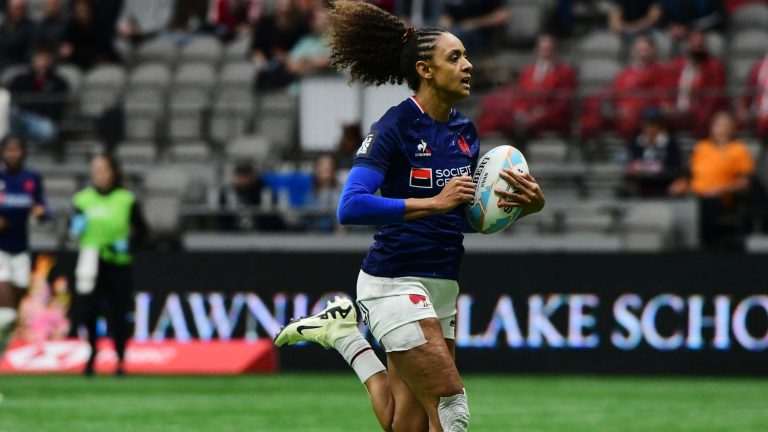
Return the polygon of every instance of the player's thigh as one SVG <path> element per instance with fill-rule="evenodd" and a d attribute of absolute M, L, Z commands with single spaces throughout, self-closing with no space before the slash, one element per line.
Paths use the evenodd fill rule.
<path fill-rule="evenodd" d="M 395 403 L 395 407 L 391 431 L 398 432 L 411 431 L 415 432 L 422 431 L 427 431 L 429 426 L 429 420 L 425 410 L 422 407 L 418 400 L 402 379 L 399 373 L 397 366 L 390 360 L 388 362 L 388 373 L 391 392 Z"/>
<path fill-rule="evenodd" d="M 452 396 L 463 392 L 463 385 L 454 362 L 453 356 L 448 347 L 438 318 L 430 318 L 419 321 L 422 330 L 427 343 L 417 346 L 406 351 L 392 352 L 388 353 L 389 358 L 398 370 L 399 376 L 425 409 L 436 408 L 440 397 Z"/>

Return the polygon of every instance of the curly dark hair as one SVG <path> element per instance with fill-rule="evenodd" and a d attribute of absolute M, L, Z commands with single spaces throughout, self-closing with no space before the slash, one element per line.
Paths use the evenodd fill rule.
<path fill-rule="evenodd" d="M 374 85 L 407 83 L 412 90 L 419 90 L 420 76 L 414 67 L 417 61 L 431 59 L 436 43 L 436 38 L 447 30 L 432 28 L 426 28 L 415 30 L 406 26 L 403 21 L 378 7 L 360 1 L 346 0 L 337 0 L 330 13 L 331 23 L 329 30 L 332 66 L 338 69 L 349 69 L 353 80 L 358 80 L 366 84 Z"/>

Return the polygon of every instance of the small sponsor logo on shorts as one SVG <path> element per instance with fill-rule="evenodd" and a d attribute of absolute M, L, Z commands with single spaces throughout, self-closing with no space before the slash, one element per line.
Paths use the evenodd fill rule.
<path fill-rule="evenodd" d="M 427 308 L 431 307 L 431 303 L 429 301 L 426 296 L 417 294 L 410 294 L 409 297 L 410 301 L 415 305 L 416 305 L 421 308 Z"/>
<path fill-rule="evenodd" d="M 454 319 L 452 319 L 449 324 L 450 327 L 454 327 L 455 329 L 456 325 L 456 320 Z"/>

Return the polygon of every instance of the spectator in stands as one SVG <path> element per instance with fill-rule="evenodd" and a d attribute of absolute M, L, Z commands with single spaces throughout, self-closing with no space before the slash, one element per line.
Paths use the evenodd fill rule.
<path fill-rule="evenodd" d="M 713 114 L 727 107 L 727 99 L 725 93 L 726 78 L 724 65 L 721 61 L 709 53 L 706 44 L 706 32 L 695 30 L 688 34 L 686 54 L 670 61 L 669 70 L 671 97 L 664 105 L 664 109 L 676 129 L 691 130 L 698 138 L 707 135 Z"/>
<path fill-rule="evenodd" d="M 307 22 L 298 5 L 294 0 L 277 0 L 274 11 L 271 15 L 265 16 L 258 25 L 251 42 L 251 53 L 257 69 L 257 80 L 256 84 L 258 88 L 267 89 L 281 88 L 290 83 L 293 79 L 286 69 L 286 65 L 290 51 L 307 31 Z"/>
<path fill-rule="evenodd" d="M 684 39 L 687 35 L 689 31 L 694 29 L 704 31 L 714 30 L 722 31 L 725 23 L 725 16 L 723 0 L 661 0 L 662 13 L 669 33 L 673 38 L 680 39 Z"/>
<path fill-rule="evenodd" d="M 479 133 L 483 136 L 496 132 L 519 135 L 523 137 L 540 134 L 541 132 L 554 131 L 567 135 L 570 129 L 571 117 L 571 97 L 576 86 L 576 73 L 570 65 L 557 59 L 557 41 L 554 35 L 542 34 L 537 41 L 537 60 L 522 69 L 517 85 L 499 91 L 484 98 L 482 111 L 478 123 Z"/>
<path fill-rule="evenodd" d="M 124 3 L 134 1 L 132 0 L 90 0 L 94 18 L 99 36 L 110 42 L 110 47 L 117 37 L 118 23 L 118 19 L 123 9 Z"/>
<path fill-rule="evenodd" d="M 118 57 L 113 45 L 112 30 L 105 27 L 102 22 L 98 21 L 99 16 L 92 2 L 88 0 L 75 0 L 73 4 L 73 15 L 66 33 L 65 41 L 60 50 L 60 55 L 63 60 L 74 64 L 85 70 L 99 63 L 112 62 L 118 61 Z"/>
<path fill-rule="evenodd" d="M 172 16 L 170 22 L 170 30 L 174 32 L 177 36 L 180 36 L 179 40 L 183 41 L 187 36 L 205 27 L 209 12 L 209 0 L 176 0 L 173 9 Z M 224 0 L 228 2 L 231 0 Z"/>
<path fill-rule="evenodd" d="M 107 316 L 108 331 L 114 342 L 117 355 L 116 376 L 124 375 L 124 363 L 126 346 L 130 333 L 129 315 L 133 297 L 132 268 L 134 248 L 144 242 L 148 234 L 148 228 L 138 201 L 132 192 L 122 186 L 121 173 L 118 163 L 111 156 L 97 155 L 91 161 L 92 185 L 76 193 L 72 200 L 74 209 L 69 231 L 70 236 L 79 240 L 79 254 L 75 273 L 81 321 L 87 328 L 91 354 L 84 370 L 85 376 L 93 375 L 98 351 L 96 343 L 98 338 L 97 323 L 99 316 Z"/>
<path fill-rule="evenodd" d="M 658 0 L 614 0 L 614 4 L 608 15 L 608 26 L 614 32 L 622 36 L 633 37 L 639 34 L 648 32 L 660 23 L 662 16 L 662 11 Z"/>
<path fill-rule="evenodd" d="M 669 192 L 673 195 L 683 195 L 691 192 L 700 199 L 701 235 L 703 245 L 713 247 L 741 247 L 743 239 L 740 200 L 748 190 L 755 167 L 754 161 L 748 148 L 743 142 L 735 137 L 736 120 L 730 112 L 720 111 L 713 118 L 710 138 L 700 141 L 694 149 L 690 159 L 690 175 L 677 180 L 670 187 Z"/>
<path fill-rule="evenodd" d="M 11 128 L 13 133 L 29 140 L 50 144 L 56 140 L 61 120 L 63 116 L 69 89 L 68 83 L 55 71 L 53 50 L 46 46 L 40 46 L 34 50 L 31 67 L 26 71 L 13 78 L 9 86 L 13 100 L 13 104 L 11 116 Z"/>
<path fill-rule="evenodd" d="M 505 0 L 445 0 L 445 12 L 440 21 L 441 27 L 447 29 L 462 41 L 469 54 L 486 51 L 491 44 L 494 32 L 504 27 L 509 19 L 509 12 Z"/>
<path fill-rule="evenodd" d="M 338 181 L 338 173 L 335 161 L 332 156 L 327 154 L 321 156 L 315 161 L 311 196 L 306 205 L 306 209 L 316 210 L 317 214 L 310 217 L 305 218 L 303 225 L 308 229 L 312 231 L 325 232 L 334 232 L 339 226 L 336 219 L 336 211 L 341 193 L 341 187 Z"/>
<path fill-rule="evenodd" d="M 681 175 L 682 169 L 682 159 L 680 150 L 675 136 L 667 130 L 663 115 L 658 109 L 650 108 L 644 111 L 641 132 L 635 139 L 631 140 L 628 149 L 628 159 L 625 168 L 625 176 L 632 195 L 647 197 L 654 197 L 665 196 L 671 183 Z"/>
<path fill-rule="evenodd" d="M 738 105 L 739 117 L 742 123 L 747 124 L 755 123 L 755 130 L 757 135 L 764 140 L 768 140 L 768 54 L 756 61 L 750 72 L 744 93 Z"/>
<path fill-rule="evenodd" d="M 63 0 L 46 0 L 44 4 L 44 16 L 37 26 L 35 36 L 35 45 L 46 45 L 52 48 L 58 54 L 60 47 L 64 40 L 69 23 L 63 2 Z"/>
<path fill-rule="evenodd" d="M 302 37 L 291 50 L 288 56 L 286 67 L 287 71 L 296 79 L 300 79 L 309 76 L 329 72 L 330 60 L 330 49 L 327 36 L 325 33 L 329 23 L 328 11 L 321 3 L 312 11 L 311 22 L 311 26 L 312 32 Z"/>
<path fill-rule="evenodd" d="M 639 130 L 639 124 L 642 114 L 646 108 L 660 106 L 667 88 L 666 77 L 666 69 L 657 60 L 654 42 L 652 38 L 646 35 L 642 35 L 634 38 L 632 50 L 632 59 L 629 65 L 617 75 L 610 89 L 602 94 L 588 97 L 584 102 L 581 123 L 582 136 L 589 138 L 600 132 L 613 128 L 624 137 L 629 138 L 635 136 Z"/>
<path fill-rule="evenodd" d="M 34 39 L 35 27 L 33 22 L 28 18 L 26 0 L 9 0 L 7 6 L 6 14 L 0 25 L 0 70 L 15 64 L 26 64 L 29 60 L 29 53 Z"/>
<path fill-rule="evenodd" d="M 341 137 L 339 143 L 337 157 L 341 162 L 340 166 L 343 168 L 350 169 L 352 165 L 355 155 L 363 140 L 361 125 L 358 121 L 353 123 L 343 124 L 342 127 Z"/>
<path fill-rule="evenodd" d="M 724 8 L 727 15 L 743 7 L 755 4 L 759 4 L 768 5 L 768 0 L 725 0 Z"/>
<path fill-rule="evenodd" d="M 176 0 L 130 0 L 125 2 L 122 10 L 118 19 L 117 28 L 119 36 L 135 45 L 139 44 L 159 34 L 168 30 L 174 11 L 174 4 Z"/>
<path fill-rule="evenodd" d="M 207 18 L 208 24 L 215 35 L 224 41 L 229 41 L 239 34 L 247 32 L 249 26 L 254 26 L 261 16 L 264 8 L 264 0 L 211 0 Z"/>
<path fill-rule="evenodd" d="M 263 215 L 253 216 L 251 211 L 271 207 L 276 203 L 277 197 L 269 187 L 263 183 L 261 179 L 254 169 L 252 163 L 245 161 L 239 161 L 235 167 L 232 183 L 224 185 L 219 194 L 219 205 L 221 210 L 230 214 L 219 217 L 218 222 L 218 228 L 227 231 L 246 231 L 256 229 L 264 231 L 285 230 L 285 224 L 278 215 Z"/>

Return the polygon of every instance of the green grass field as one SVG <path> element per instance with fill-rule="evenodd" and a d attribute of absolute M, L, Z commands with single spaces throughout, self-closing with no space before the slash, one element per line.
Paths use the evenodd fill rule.
<path fill-rule="evenodd" d="M 346 375 L 326 374 L 285 374 L 269 376 L 229 377 L 130 377 L 123 379 L 104 377 L 88 379 L 77 376 L 0 376 L 0 432 L 20 432 L 73 431 L 77 432 L 158 431 L 168 432 L 259 431 L 329 432 L 378 430 L 364 390 L 351 373 Z M 471 431 L 580 432 L 673 432 L 680 431 L 717 432 L 768 431 L 768 379 L 554 377 L 471 375 L 465 377 L 472 413 Z"/>

